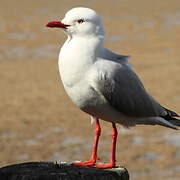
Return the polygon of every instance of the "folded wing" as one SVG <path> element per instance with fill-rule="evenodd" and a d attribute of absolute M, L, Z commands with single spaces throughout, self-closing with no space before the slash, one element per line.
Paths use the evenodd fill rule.
<path fill-rule="evenodd" d="M 112 106 L 117 110 L 124 114 L 128 116 L 135 117 L 151 117 L 158 116 L 164 113 L 165 109 L 147 93 L 143 85 L 138 77 L 131 69 L 128 65 L 120 63 L 117 63 L 113 61 L 109 60 L 101 60 L 97 62 L 96 67 L 97 74 L 95 79 L 97 87 L 96 87 L 109 103 Z"/>

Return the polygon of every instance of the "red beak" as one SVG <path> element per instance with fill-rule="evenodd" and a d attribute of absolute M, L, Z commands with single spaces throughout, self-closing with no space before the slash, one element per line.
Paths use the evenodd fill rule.
<path fill-rule="evenodd" d="M 64 28 L 65 29 L 69 26 L 71 25 L 68 25 L 64 24 L 59 21 L 51 21 L 53 22 L 48 22 L 50 23 L 46 24 L 47 27 L 54 28 Z"/>

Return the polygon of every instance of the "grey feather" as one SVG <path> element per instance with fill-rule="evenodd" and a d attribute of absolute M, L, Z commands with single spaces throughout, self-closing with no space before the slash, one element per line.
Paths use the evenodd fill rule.
<path fill-rule="evenodd" d="M 98 69 L 100 78 L 98 83 L 102 84 L 101 85 L 100 91 L 104 96 L 111 106 L 112 106 L 117 110 L 126 115 L 132 117 L 149 117 L 158 116 L 165 111 L 164 108 L 162 108 L 160 104 L 155 101 L 147 92 L 144 87 L 137 75 L 133 72 L 131 68 L 123 63 L 119 63 L 108 60 L 103 59 L 103 68 L 101 65 L 101 61 L 98 61 L 99 64 L 98 64 L 100 68 Z M 109 69 L 108 65 L 110 65 Z M 104 62 L 107 61 L 107 63 Z M 113 69 L 112 71 L 110 70 Z"/>
<path fill-rule="evenodd" d="M 116 54 L 109 53 L 109 51 L 105 50 L 108 55 L 108 58 L 100 58 L 95 64 L 94 68 L 95 72 L 93 81 L 94 81 L 95 88 L 99 94 L 103 96 L 108 103 L 117 111 L 132 119 L 124 124 L 127 127 L 132 126 L 137 124 L 156 125 L 156 124 L 175 129 L 179 126 L 179 120 L 172 117 L 175 116 L 179 117 L 176 113 L 163 107 L 150 95 L 148 93 L 141 82 L 141 81 L 129 65 L 127 59 L 122 57 L 118 62 L 116 58 L 114 59 L 113 57 L 117 57 Z"/>
<path fill-rule="evenodd" d="M 130 58 L 130 56 L 117 54 L 109 50 L 110 49 L 103 48 L 102 51 L 100 58 L 108 59 L 109 60 L 114 60 L 112 61 L 116 60 L 118 62 L 119 60 L 120 63 L 128 65 L 129 67 L 133 67 L 133 65 L 128 62 L 128 58 Z"/>

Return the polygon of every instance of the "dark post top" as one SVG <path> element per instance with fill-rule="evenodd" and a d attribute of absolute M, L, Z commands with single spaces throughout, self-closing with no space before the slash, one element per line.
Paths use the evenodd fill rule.
<path fill-rule="evenodd" d="M 12 165 L 0 168 L 0 180 L 129 180 L 129 176 L 128 172 L 125 168 L 121 167 L 119 167 L 111 169 L 101 169 L 86 167 L 81 166 L 77 166 L 70 164 L 65 163 L 43 162 L 27 162 L 29 163 L 24 163 Z"/>

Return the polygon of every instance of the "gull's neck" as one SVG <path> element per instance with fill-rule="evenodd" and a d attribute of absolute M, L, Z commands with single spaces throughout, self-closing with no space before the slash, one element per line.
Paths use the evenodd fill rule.
<path fill-rule="evenodd" d="M 59 57 L 59 61 L 65 61 L 68 63 L 72 65 L 82 65 L 94 63 L 97 59 L 97 58 L 103 47 L 103 39 L 105 39 L 101 36 L 77 36 L 73 37 L 68 37 L 68 38 L 62 47 L 60 53 Z"/>
<path fill-rule="evenodd" d="M 87 54 L 96 55 L 97 55 L 98 51 L 103 47 L 104 36 L 77 36 L 71 37 L 73 36 L 68 36 L 68 37 L 61 49 L 60 54 L 67 50 L 67 51 L 71 51 L 74 54 L 83 56 L 83 52 Z"/>
<path fill-rule="evenodd" d="M 90 36 L 84 37 L 79 36 L 75 37 L 68 37 L 68 38 L 61 49 L 59 56 L 59 67 L 61 78 L 64 84 L 70 84 L 75 83 L 79 81 L 84 77 L 86 73 L 97 60 L 97 58 L 103 47 L 103 38 L 98 36 Z"/>

